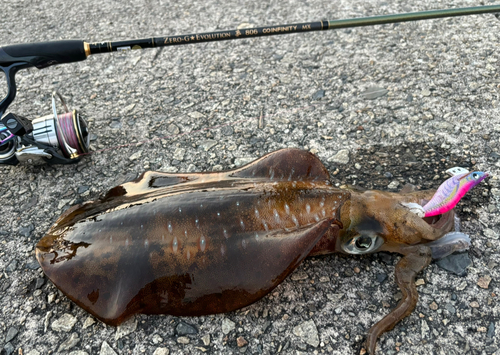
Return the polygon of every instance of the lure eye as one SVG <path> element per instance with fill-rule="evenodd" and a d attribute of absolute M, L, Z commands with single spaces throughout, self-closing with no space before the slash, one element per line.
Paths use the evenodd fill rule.
<path fill-rule="evenodd" d="M 363 254 L 373 252 L 377 250 L 383 243 L 383 239 L 375 234 L 359 234 L 345 241 L 341 246 L 344 252 L 351 254 Z"/>
<path fill-rule="evenodd" d="M 477 173 L 473 173 L 472 176 L 474 180 L 480 179 L 479 178 L 479 174 Z"/>

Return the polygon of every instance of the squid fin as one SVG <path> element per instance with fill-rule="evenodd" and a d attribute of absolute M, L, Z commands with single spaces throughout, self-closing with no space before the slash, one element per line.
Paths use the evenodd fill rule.
<path fill-rule="evenodd" d="M 248 178 L 263 178 L 276 181 L 320 181 L 329 180 L 329 173 L 321 161 L 314 155 L 310 152 L 294 148 L 284 149 L 268 154 L 257 160 L 231 172 L 227 175 L 231 177 Z"/>

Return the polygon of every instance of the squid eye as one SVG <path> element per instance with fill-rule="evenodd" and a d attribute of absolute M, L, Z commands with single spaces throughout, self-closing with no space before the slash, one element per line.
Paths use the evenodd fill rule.
<path fill-rule="evenodd" d="M 344 252 L 351 254 L 363 254 L 373 252 L 377 250 L 384 242 L 382 238 L 375 234 L 359 234 L 349 239 L 341 245 Z"/>
<path fill-rule="evenodd" d="M 367 236 L 361 236 L 357 238 L 355 242 L 355 246 L 360 250 L 368 250 L 371 246 L 373 241 L 371 240 L 373 239 Z"/>

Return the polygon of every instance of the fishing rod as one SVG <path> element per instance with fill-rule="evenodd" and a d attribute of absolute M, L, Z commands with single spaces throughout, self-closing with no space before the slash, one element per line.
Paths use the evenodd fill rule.
<path fill-rule="evenodd" d="M 80 155 L 88 152 L 89 144 L 89 134 L 86 121 L 75 111 L 69 112 L 60 94 L 52 94 L 52 114 L 31 120 L 12 113 L 3 116 L 16 95 L 15 75 L 20 70 L 31 67 L 40 69 L 59 64 L 82 61 L 95 54 L 179 45 L 247 38 L 357 27 L 414 21 L 500 12 L 500 5 L 491 5 L 465 8 L 447 9 L 347 19 L 343 19 L 270 26 L 211 32 L 110 42 L 98 42 L 90 43 L 80 40 L 68 40 L 10 45 L 0 47 L 0 69 L 4 72 L 8 88 L 7 95 L 0 103 L 0 164 L 16 164 L 20 161 L 34 162 L 39 161 L 55 164 L 64 164 L 78 162 Z M 56 105 L 57 97 L 62 101 L 66 112 L 58 115 Z"/>

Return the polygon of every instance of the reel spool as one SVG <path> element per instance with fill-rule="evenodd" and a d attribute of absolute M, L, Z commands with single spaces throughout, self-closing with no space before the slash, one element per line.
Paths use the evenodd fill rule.
<path fill-rule="evenodd" d="M 61 150 L 63 154 L 66 158 L 71 158 L 71 153 L 65 146 L 64 141 L 80 155 L 88 152 L 89 144 L 89 135 L 86 121 L 80 115 L 76 110 L 57 115 L 58 126 L 53 115 L 49 115 L 37 118 L 32 121 L 33 128 L 32 137 L 37 142 L 46 144 Z"/>

